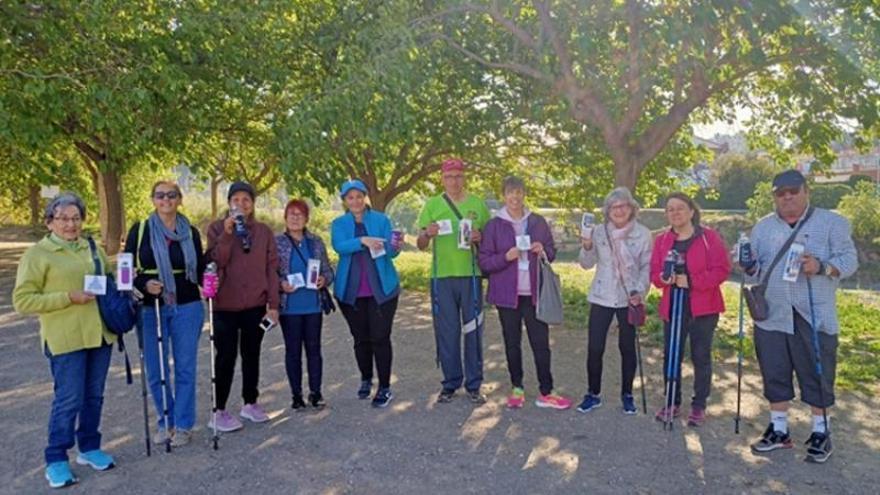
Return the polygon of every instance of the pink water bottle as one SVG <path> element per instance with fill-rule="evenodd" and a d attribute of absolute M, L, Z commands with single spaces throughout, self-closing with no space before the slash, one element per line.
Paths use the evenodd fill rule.
<path fill-rule="evenodd" d="M 207 265 L 207 266 L 203 276 L 203 280 L 202 287 L 205 297 L 211 299 L 215 297 L 217 293 L 219 282 L 219 280 L 216 263 L 212 262 Z"/>

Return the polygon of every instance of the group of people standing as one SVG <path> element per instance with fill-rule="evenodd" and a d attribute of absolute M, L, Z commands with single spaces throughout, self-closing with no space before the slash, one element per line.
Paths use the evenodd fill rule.
<path fill-rule="evenodd" d="M 204 252 L 199 232 L 179 210 L 183 195 L 176 183 L 161 180 L 152 187 L 153 214 L 131 227 L 124 247 L 136 263 L 135 289 L 143 295 L 138 328 L 149 386 L 159 421 L 153 441 L 179 447 L 190 443 L 196 419 L 197 349 L 205 318 L 200 285 L 205 270 L 216 270 L 220 286 L 212 300 L 215 411 L 209 426 L 225 433 L 243 428 L 242 420 L 260 423 L 270 419 L 258 401 L 261 342 L 267 330 L 280 323 L 293 409 L 326 406 L 322 391 L 321 329 L 324 315 L 338 306 L 351 332 L 360 381 L 356 396 L 381 409 L 392 401 L 392 329 L 401 288 L 393 260 L 401 251 L 402 236 L 384 213 L 370 209 L 366 184 L 353 178 L 342 185 L 339 194 L 346 211 L 332 222 L 329 241 L 339 260 L 334 270 L 323 240 L 308 229 L 310 208 L 304 200 L 290 200 L 284 211 L 285 231 L 278 235 L 254 217 L 255 190 L 245 182 L 233 182 L 228 191 L 229 214 L 209 225 Z M 483 404 L 483 278 L 489 278 L 485 300 L 497 308 L 511 383 L 506 406 L 515 410 L 527 404 L 521 346 L 523 325 L 534 357 L 538 387 L 533 404 L 540 408 L 569 409 L 573 400 L 556 393 L 552 374 L 549 326 L 537 314 L 540 263 L 553 263 L 557 250 L 547 220 L 526 206 L 526 184 L 512 176 L 501 183 L 502 206 L 493 217 L 483 200 L 465 190 L 466 163 L 450 158 L 440 168 L 443 193 L 427 200 L 418 218 L 417 248 L 432 251 L 430 294 L 438 362 L 443 374 L 437 403 L 452 403 L 461 387 L 470 403 Z M 630 308 L 643 305 L 652 284 L 662 291 L 658 313 L 664 324 L 664 360 L 681 359 L 684 352 L 670 352 L 669 339 L 689 340 L 694 372 L 694 392 L 687 421 L 693 427 L 704 425 L 712 378 L 712 341 L 724 304 L 721 288 L 732 272 L 728 249 L 719 233 L 701 223 L 698 204 L 681 192 L 668 196 L 665 207 L 669 227 L 652 241 L 651 232 L 638 220 L 639 206 L 627 188 L 616 188 L 604 199 L 603 222 L 582 238 L 579 261 L 583 269 L 596 269 L 588 295 L 587 388 L 577 410 L 585 414 L 602 405 L 603 356 L 611 322 L 617 319 L 621 370 L 621 411 L 637 414 L 632 388 L 637 367 L 637 328 L 627 316 Z M 797 373 L 802 399 L 812 407 L 815 421 L 807 452 L 809 460 L 824 462 L 832 452 L 826 408 L 832 405 L 838 329 L 834 297 L 839 280 L 855 272 L 857 262 L 847 220 L 831 212 L 810 207 L 808 186 L 800 172 L 788 171 L 774 178 L 773 192 L 777 210 L 753 228 L 753 261 L 741 268 L 751 278 L 766 284 L 771 315 L 756 325 L 755 342 L 771 416 L 770 427 L 751 449 L 759 453 L 792 446 L 785 413 L 794 396 L 792 374 Z M 42 349 L 50 363 L 55 389 L 45 458 L 47 479 L 53 488 L 76 483 L 66 451 L 77 444 L 77 462 L 101 470 L 112 468 L 115 460 L 100 448 L 100 423 L 104 385 L 115 335 L 102 323 L 93 294 L 82 289 L 86 276 L 108 273 L 106 255 L 82 234 L 85 206 L 77 196 L 66 192 L 50 201 L 44 218 L 51 233 L 26 251 L 19 266 L 13 298 L 16 311 L 39 315 Z M 793 231 L 804 248 L 801 271 L 794 282 L 784 282 L 774 259 Z M 227 410 L 238 356 L 241 360 L 242 405 L 237 416 Z M 658 421 L 679 415 L 682 398 L 679 373 L 675 395 L 656 414 Z M 679 270 L 664 274 L 664 262 L 673 249 L 681 258 Z M 674 321 L 673 292 L 684 294 L 678 321 Z M 309 394 L 303 396 L 302 353 L 306 354 Z M 814 354 L 821 357 L 824 374 L 812 368 Z"/>

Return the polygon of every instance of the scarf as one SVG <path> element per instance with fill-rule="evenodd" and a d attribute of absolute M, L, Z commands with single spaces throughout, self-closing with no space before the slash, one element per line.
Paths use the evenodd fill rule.
<path fill-rule="evenodd" d="M 150 230 L 150 244 L 159 274 L 159 279 L 164 287 L 163 299 L 166 304 L 176 305 L 176 284 L 170 259 L 168 240 L 179 243 L 184 254 L 185 266 L 185 279 L 197 285 L 197 259 L 189 220 L 183 214 L 177 214 L 175 227 L 174 231 L 169 230 L 155 211 L 147 219 Z"/>
<path fill-rule="evenodd" d="M 636 263 L 631 252 L 627 249 L 625 241 L 628 236 L 635 226 L 635 221 L 631 220 L 623 228 L 616 228 L 611 223 L 606 223 L 606 233 L 609 238 L 609 242 L 612 246 L 612 250 L 614 266 L 625 285 L 624 290 L 627 291 L 635 286 L 632 275 L 632 271 Z M 609 225 L 611 226 L 609 231 Z"/>

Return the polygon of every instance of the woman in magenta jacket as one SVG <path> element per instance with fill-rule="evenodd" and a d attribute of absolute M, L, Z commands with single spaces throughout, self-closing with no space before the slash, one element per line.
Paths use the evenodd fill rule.
<path fill-rule="evenodd" d="M 706 420 L 706 403 L 711 390 L 712 370 L 711 354 L 713 337 L 720 315 L 725 310 L 721 290 L 721 286 L 730 274 L 731 266 L 726 245 L 720 235 L 713 229 L 700 225 L 700 213 L 698 205 L 687 195 L 677 192 L 667 197 L 665 210 L 670 229 L 656 237 L 652 253 L 650 269 L 651 282 L 663 292 L 658 311 L 664 322 L 664 371 L 667 367 L 670 327 L 671 288 L 676 285 L 684 290 L 679 359 L 679 367 L 683 356 L 684 341 L 690 337 L 691 358 L 694 369 L 694 390 L 688 422 L 689 426 L 701 426 Z M 674 249 L 685 263 L 668 279 L 663 279 L 663 264 L 669 252 Z M 680 373 L 678 375 L 672 417 L 680 415 L 681 394 Z M 655 415 L 661 421 L 669 415 L 665 405 Z"/>

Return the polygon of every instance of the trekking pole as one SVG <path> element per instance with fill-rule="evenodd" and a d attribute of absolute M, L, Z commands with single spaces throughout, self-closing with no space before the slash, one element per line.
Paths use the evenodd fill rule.
<path fill-rule="evenodd" d="M 740 287 L 739 301 L 738 322 L 738 346 L 737 369 L 737 398 L 735 422 L 735 434 L 739 434 L 740 430 L 741 412 L 741 397 L 743 370 L 743 357 L 744 335 L 744 299 L 745 273 L 743 271 Z"/>
<path fill-rule="evenodd" d="M 684 294 L 683 289 L 674 286 L 673 291 L 673 317 L 670 326 L 670 357 L 668 373 L 669 379 L 668 391 L 664 428 L 670 431 L 674 429 L 674 405 L 678 385 L 677 383 L 679 372 L 679 356 L 681 344 L 680 344 L 682 308 Z"/>
<path fill-rule="evenodd" d="M 639 327 L 634 325 L 636 344 L 636 348 L 638 363 L 640 381 L 641 395 L 643 407 L 643 413 L 647 415 L 646 393 L 643 370 L 643 364 L 640 346 L 640 336 Z"/>
<path fill-rule="evenodd" d="M 807 283 L 811 322 L 812 340 L 815 356 L 815 369 L 819 379 L 819 388 L 820 400 L 822 404 L 822 413 L 824 424 L 825 436 L 829 435 L 827 415 L 827 411 L 825 405 L 825 398 L 824 389 L 825 389 L 823 368 L 821 361 L 821 355 L 819 335 L 819 331 L 816 324 L 816 318 L 814 304 L 813 291 L 811 282 L 811 278 L 807 276 Z"/>
<path fill-rule="evenodd" d="M 171 443 L 169 423 L 169 415 L 167 403 L 166 388 L 166 375 L 164 363 L 165 358 L 164 349 L 159 298 L 158 294 L 154 299 L 154 304 L 156 316 L 157 332 L 157 341 L 159 357 L 159 366 L 163 415 L 163 421 L 165 429 L 165 452 L 171 453 Z"/>
<path fill-rule="evenodd" d="M 214 450 L 219 450 L 219 438 L 217 426 L 217 410 L 216 375 L 215 358 L 214 335 L 213 301 L 217 292 L 219 281 L 216 263 L 212 262 L 207 265 L 203 278 L 203 292 L 207 298 L 208 306 L 209 337 L 210 349 L 210 368 L 212 403 L 212 418 L 211 422 L 212 430 L 212 445 Z"/>
<path fill-rule="evenodd" d="M 147 389 L 144 353 L 143 330 L 139 324 L 136 329 L 139 348 L 139 353 L 140 375 L 143 409 L 146 456 L 151 457 L 151 445 L 150 434 Z"/>

